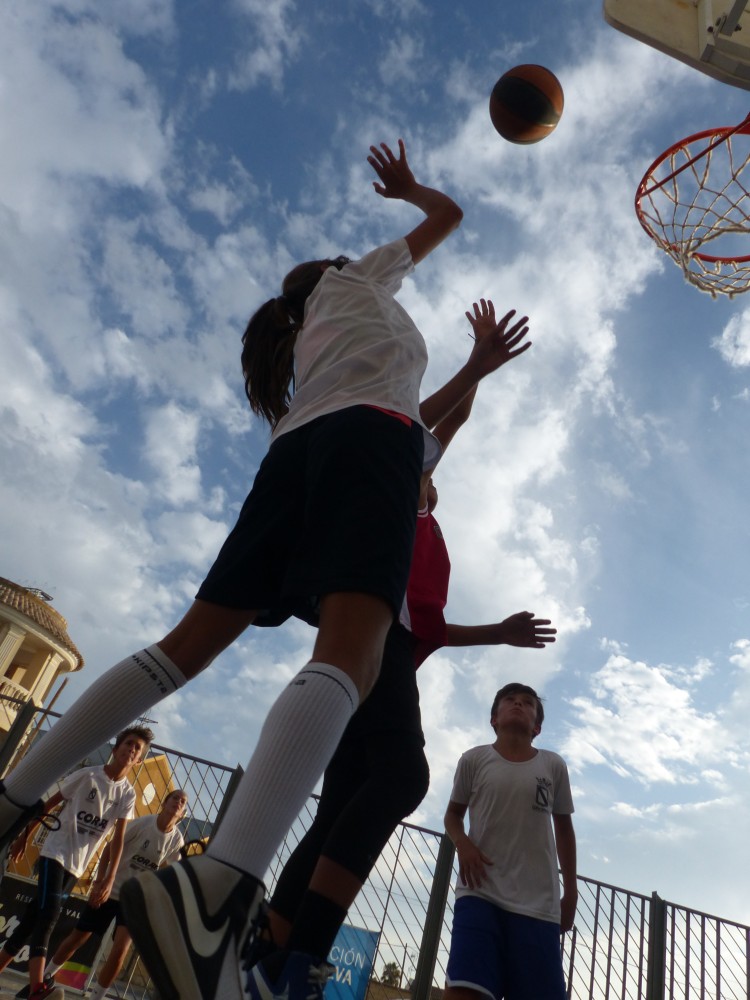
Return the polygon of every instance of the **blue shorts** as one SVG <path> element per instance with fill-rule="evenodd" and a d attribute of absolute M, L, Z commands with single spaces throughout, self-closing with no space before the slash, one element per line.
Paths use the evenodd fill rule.
<path fill-rule="evenodd" d="M 452 937 L 446 976 L 446 986 L 471 989 L 497 1000 L 567 1000 L 562 966 L 560 929 L 559 924 L 508 911 L 478 896 L 461 896 L 455 902 Z"/>

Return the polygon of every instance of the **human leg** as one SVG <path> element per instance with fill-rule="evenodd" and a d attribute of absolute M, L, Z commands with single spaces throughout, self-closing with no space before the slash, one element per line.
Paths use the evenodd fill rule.
<path fill-rule="evenodd" d="M 115 929 L 112 945 L 110 951 L 97 976 L 97 983 L 105 991 L 114 982 L 122 967 L 132 942 L 131 936 L 125 924 L 118 924 Z"/>
<path fill-rule="evenodd" d="M 285 947 L 297 912 L 309 885 L 327 838 L 355 792 L 368 779 L 364 747 L 356 734 L 351 734 L 350 730 L 356 721 L 356 712 L 324 774 L 320 798 L 313 821 L 282 869 L 269 902 L 267 914 L 271 940 L 276 949 Z"/>
<path fill-rule="evenodd" d="M 330 758 L 359 698 L 351 675 L 331 664 L 309 663 L 282 693 L 267 716 L 255 751 L 218 832 L 204 856 L 188 858 L 157 873 L 148 873 L 124 885 L 120 895 L 126 922 L 164 1000 L 240 995 L 239 960 L 264 894 L 261 881 L 281 840 L 305 803 Z M 222 914 L 234 926 L 233 945 L 207 957 L 199 955 L 184 934 L 186 915 L 196 907 L 215 918 Z M 376 598 L 371 602 L 356 601 L 362 626 L 357 636 L 357 648 L 350 658 L 354 676 L 363 676 L 371 658 L 371 647 L 386 633 L 392 609 Z M 362 612 L 362 604 L 371 605 L 373 613 L 368 618 Z M 335 595 L 345 604 L 352 595 Z M 322 621 L 330 600 L 323 601 Z"/>
<path fill-rule="evenodd" d="M 362 456 L 363 437 L 350 429 L 337 413 L 316 426 L 320 448 L 301 456 L 299 467 L 305 470 L 304 521 L 294 525 L 296 561 L 282 581 L 289 599 L 321 594 L 319 640 L 314 656 L 326 653 L 328 660 L 313 659 L 295 678 L 270 709 L 255 751 L 220 828 L 204 857 L 190 859 L 125 885 L 120 895 L 127 923 L 164 999 L 240 995 L 242 988 L 237 963 L 232 977 L 230 960 L 241 955 L 263 891 L 261 881 L 276 849 L 324 770 L 359 700 L 359 691 L 368 692 L 377 673 L 387 631 L 406 586 L 419 477 L 410 466 L 411 495 L 404 497 L 400 486 L 391 490 L 393 518 L 380 509 L 384 538 L 397 534 L 395 568 L 381 558 L 388 542 L 375 546 L 375 558 L 359 553 L 356 567 L 350 537 L 342 544 L 342 528 L 362 516 L 351 493 L 352 459 L 360 460 L 376 486 L 381 480 Z M 210 934 L 208 916 L 223 912 L 233 898 L 245 897 L 245 909 L 226 919 L 235 924 L 231 949 L 226 943 L 206 960 L 207 947 L 194 948 L 184 931 L 189 913 L 201 910 L 203 936 Z M 418 466 L 422 438 L 409 430 L 406 435 Z M 394 473 L 400 484 L 403 449 L 395 456 L 387 452 L 396 467 Z M 399 549 L 402 536 L 408 546 L 405 559 Z M 315 546 L 301 544 L 309 536 L 315 536 Z M 289 541 L 273 534 L 279 544 L 289 547 Z M 379 577 L 371 590 L 369 574 Z M 332 476 L 337 471 L 339 479 L 333 489 Z M 219 574 L 209 574 L 212 587 Z M 247 898 L 253 899 L 248 917 Z"/>
<path fill-rule="evenodd" d="M 239 961 L 265 891 L 261 881 L 280 842 L 315 785 L 358 701 L 357 687 L 349 676 L 333 665 L 309 663 L 278 698 L 266 719 L 255 751 L 218 832 L 205 856 L 189 858 L 158 873 L 148 873 L 122 887 L 121 900 L 126 921 L 164 1000 L 240 996 Z M 197 907 L 204 916 L 205 935 L 213 934 L 227 919 L 232 927 L 232 940 L 214 953 L 201 943 L 202 956 L 183 935 L 187 917 Z M 379 615 L 386 618 L 390 611 L 385 607 Z"/>
<path fill-rule="evenodd" d="M 443 992 L 443 1000 L 485 1000 L 490 995 L 479 990 L 463 987 L 456 987 L 446 986 Z"/>
<path fill-rule="evenodd" d="M 353 790 L 349 800 L 331 828 L 294 917 L 286 945 L 287 950 L 304 952 L 321 961 L 327 956 L 348 910 L 356 898 L 390 837 L 400 822 L 416 808 L 427 792 L 429 772 L 421 742 L 412 734 L 391 733 L 371 740 L 367 750 L 368 778 Z"/>
<path fill-rule="evenodd" d="M 75 876 L 65 870 L 57 861 L 42 856 L 39 862 L 39 871 L 35 895 L 13 933 L 0 951 L 0 972 L 12 961 L 28 939 L 29 945 L 29 959 L 28 963 L 29 985 L 28 996 L 34 1000 L 42 1000 L 45 996 L 52 1000 L 61 1000 L 64 991 L 55 989 L 53 982 L 45 980 L 45 960 L 49 938 L 60 913 L 63 903 L 76 881 Z"/>
<path fill-rule="evenodd" d="M 320 971 L 350 907 L 393 831 L 401 820 L 415 809 L 428 789 L 429 772 L 424 752 L 410 634 L 396 625 L 389 632 L 381 673 L 371 695 L 352 719 L 326 772 L 315 821 L 285 866 L 269 905 L 269 926 L 277 951 L 269 955 L 267 944 L 256 951 L 261 964 L 251 972 L 250 991 L 253 996 L 270 992 L 283 993 L 290 974 L 299 974 L 297 955 L 305 955 L 311 969 Z"/>
<path fill-rule="evenodd" d="M 26 805 L 34 802 L 57 778 L 155 704 L 176 690 L 203 669 L 253 621 L 254 612 L 221 607 L 204 601 L 196 601 L 176 628 L 157 644 L 127 657 L 95 681 L 3 781 L 5 794 L 0 797 L 0 843 L 9 843 L 13 838 L 12 829 L 22 828 L 34 814 L 36 807 L 31 806 L 31 817 Z"/>
<path fill-rule="evenodd" d="M 113 920 L 117 919 L 119 915 L 119 901 L 109 897 L 104 903 L 97 907 L 87 905 L 82 912 L 75 926 L 68 936 L 59 944 L 53 956 L 52 960 L 47 963 L 45 971 L 47 977 L 54 976 L 57 972 L 93 934 L 101 938 L 105 934 Z"/>
<path fill-rule="evenodd" d="M 91 936 L 91 932 L 81 930 L 74 928 L 58 946 L 51 961 L 46 964 L 45 971 L 48 976 L 54 976 L 59 969 L 66 963 Z"/>

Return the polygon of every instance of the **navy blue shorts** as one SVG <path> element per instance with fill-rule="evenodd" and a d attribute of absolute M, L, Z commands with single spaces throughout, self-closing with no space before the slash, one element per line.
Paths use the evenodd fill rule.
<path fill-rule="evenodd" d="M 452 937 L 446 975 L 446 986 L 471 989 L 497 1000 L 567 1000 L 562 965 L 560 927 L 555 923 L 508 911 L 480 897 L 467 895 L 459 897 L 455 903 Z"/>
<path fill-rule="evenodd" d="M 424 444 L 422 427 L 413 421 L 409 427 L 403 421 L 368 406 L 353 406 L 318 418 L 277 438 L 262 462 L 238 520 L 198 592 L 197 598 L 230 608 L 260 611 L 255 625 L 278 625 L 293 614 L 315 625 L 320 598 L 330 593 L 359 592 L 382 597 L 398 614 L 405 593 L 413 545 Z"/>

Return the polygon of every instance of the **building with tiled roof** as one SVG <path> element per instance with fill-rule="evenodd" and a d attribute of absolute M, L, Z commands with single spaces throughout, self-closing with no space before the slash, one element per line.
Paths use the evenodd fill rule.
<path fill-rule="evenodd" d="M 14 720 L 21 704 L 29 700 L 42 707 L 60 676 L 81 669 L 84 663 L 83 658 L 68 634 L 66 620 L 52 607 L 43 592 L 24 587 L 0 576 L 0 732 L 7 731 Z"/>

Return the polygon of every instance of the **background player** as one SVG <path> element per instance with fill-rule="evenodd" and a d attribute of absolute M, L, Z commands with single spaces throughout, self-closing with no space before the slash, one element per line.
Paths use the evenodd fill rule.
<path fill-rule="evenodd" d="M 354 710 L 377 680 L 388 630 L 401 605 L 409 571 L 421 471 L 438 447 L 420 417 L 419 388 L 428 357 L 422 335 L 394 297 L 403 279 L 461 223 L 462 211 L 448 195 L 416 182 L 400 139 L 397 156 L 386 144 L 369 147 L 377 195 L 415 205 L 425 216 L 411 232 L 351 262 L 344 258 L 306 261 L 286 275 L 281 294 L 265 302 L 251 317 L 243 339 L 243 368 L 250 405 L 274 427 L 272 442 L 234 528 L 184 618 L 161 641 L 126 658 L 97 680 L 25 758 L 0 790 L 0 841 L 35 811 L 34 800 L 56 775 L 118 726 L 121 716 L 137 716 L 192 678 L 253 623 L 276 624 L 303 607 L 319 609 L 320 622 L 312 658 L 272 705 L 247 769 L 207 853 L 126 882 L 119 894 L 125 919 L 163 1000 L 239 1000 L 244 991 L 243 955 L 265 892 L 262 882 L 275 851 L 324 771 Z M 215 920 L 229 932 L 215 935 Z"/>
<path fill-rule="evenodd" d="M 65 899 L 90 863 L 103 839 L 111 833 L 106 865 L 100 864 L 99 873 L 90 893 L 89 902 L 93 907 L 105 903 L 111 891 L 122 852 L 126 825 L 134 813 L 135 793 L 128 777 L 133 767 L 142 761 L 153 737 L 151 730 L 141 727 L 132 727 L 117 735 L 110 763 L 76 770 L 62 781 L 58 790 L 45 803 L 43 812 L 25 827 L 10 847 L 9 855 L 16 862 L 23 858 L 29 838 L 42 819 L 64 802 L 65 806 L 59 817 L 59 827 L 49 832 L 41 848 L 36 893 L 17 926 L 0 951 L 0 971 L 7 968 L 28 938 L 30 947 L 28 966 L 31 1000 L 60 1000 L 64 992 L 45 979 L 45 963 L 49 940 Z"/>
<path fill-rule="evenodd" d="M 566 1000 L 559 934 L 572 928 L 577 903 L 576 844 L 572 821 L 573 805 L 566 764 L 558 754 L 531 746 L 545 719 L 541 700 L 530 686 L 513 682 L 499 689 L 493 702 L 490 721 L 497 738 L 493 744 L 475 747 L 461 756 L 445 818 L 445 828 L 456 847 L 459 865 L 452 937 L 446 976 L 445 1000 Z M 563 894 L 561 901 L 557 861 L 562 874 Z M 468 808 L 470 823 L 468 835 L 463 822 Z"/>
<path fill-rule="evenodd" d="M 103 936 L 114 919 L 115 925 L 112 947 L 86 1000 L 102 1000 L 122 968 L 132 939 L 122 919 L 119 902 L 119 891 L 125 880 L 143 871 L 154 870 L 172 863 L 179 858 L 184 839 L 177 825 L 185 814 L 189 798 L 184 790 L 176 789 L 165 798 L 158 814 L 150 814 L 131 820 L 126 830 L 121 858 L 109 898 L 98 906 L 88 903 L 71 933 L 57 948 L 51 962 L 47 965 L 45 978 L 53 982 L 57 972 L 93 934 Z M 100 864 L 107 871 L 109 843 L 104 850 Z"/>

